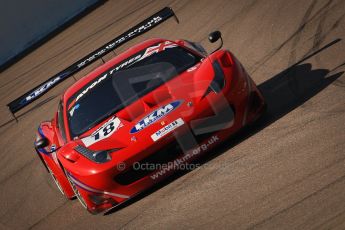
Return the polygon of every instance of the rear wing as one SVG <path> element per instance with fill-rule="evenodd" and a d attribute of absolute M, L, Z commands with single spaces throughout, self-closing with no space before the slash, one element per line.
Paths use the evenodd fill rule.
<path fill-rule="evenodd" d="M 65 80 L 92 63 L 122 45 L 136 37 L 150 30 L 161 23 L 173 16 L 174 16 L 177 22 L 179 22 L 173 10 L 169 7 L 166 7 L 161 10 L 146 19 L 117 37 L 102 46 L 79 60 L 60 72 L 51 77 L 50 78 L 33 89 L 30 90 L 8 104 L 7 105 L 12 114 L 20 110 L 42 96 L 47 92 L 58 84 Z"/>

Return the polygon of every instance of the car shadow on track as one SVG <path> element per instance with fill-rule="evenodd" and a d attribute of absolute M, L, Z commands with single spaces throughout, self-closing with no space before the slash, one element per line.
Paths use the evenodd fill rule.
<path fill-rule="evenodd" d="M 326 69 L 317 69 L 313 70 L 311 64 L 307 63 L 294 66 L 293 67 L 283 71 L 272 78 L 262 83 L 258 87 L 264 96 L 268 107 L 264 116 L 255 123 L 247 127 L 238 133 L 236 135 L 232 140 L 230 145 L 232 146 L 255 134 L 284 116 L 298 107 L 301 106 L 310 99 L 338 79 L 345 72 L 340 72 L 330 75 L 329 76 L 330 71 Z"/>
<path fill-rule="evenodd" d="M 300 106 L 338 79 L 344 72 L 340 72 L 330 75 L 330 71 L 326 69 L 312 69 L 312 64 L 298 64 L 298 63 L 285 70 L 259 85 L 258 87 L 263 94 L 267 103 L 267 110 L 263 117 L 253 124 L 243 129 L 231 138 L 230 138 L 228 142 L 222 144 L 213 151 L 201 157 L 196 163 L 202 165 L 217 157 L 241 142 L 265 128 L 296 108 Z M 111 214 L 131 204 L 156 191 L 188 172 L 184 171 L 182 172 L 178 172 L 171 176 L 166 180 L 157 184 L 153 187 L 137 196 L 118 206 L 105 214 Z"/>

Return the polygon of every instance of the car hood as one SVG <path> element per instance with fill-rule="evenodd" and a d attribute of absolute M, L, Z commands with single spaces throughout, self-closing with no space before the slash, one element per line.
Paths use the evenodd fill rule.
<path fill-rule="evenodd" d="M 158 130 L 156 123 L 163 120 L 169 119 L 170 116 L 174 117 L 179 116 L 179 117 L 190 116 L 191 110 L 186 104 L 188 103 L 197 104 L 205 94 L 214 76 L 214 73 L 211 62 L 206 58 L 192 67 L 150 92 L 139 98 L 119 111 L 105 119 L 105 120 L 80 136 L 76 141 L 79 145 L 83 145 L 92 150 L 104 150 L 124 148 L 131 144 L 135 140 L 144 136 L 148 136 Z"/>

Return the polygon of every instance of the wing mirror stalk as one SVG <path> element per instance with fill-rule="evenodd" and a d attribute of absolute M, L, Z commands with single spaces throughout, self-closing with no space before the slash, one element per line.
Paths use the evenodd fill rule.
<path fill-rule="evenodd" d="M 213 53 L 218 50 L 223 46 L 223 40 L 221 36 L 221 32 L 219 31 L 213 31 L 215 32 L 211 32 L 208 37 L 209 42 L 214 43 L 220 39 L 221 42 L 217 49 L 216 49 L 212 52 L 210 53 Z"/>

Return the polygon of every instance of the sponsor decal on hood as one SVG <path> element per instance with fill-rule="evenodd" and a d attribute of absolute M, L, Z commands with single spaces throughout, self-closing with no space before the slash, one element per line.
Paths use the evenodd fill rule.
<path fill-rule="evenodd" d="M 183 125 L 184 123 L 183 119 L 182 118 L 178 118 L 178 119 L 170 123 L 154 133 L 154 134 L 151 135 L 152 140 L 156 142 L 158 140 L 165 136 L 177 128 Z"/>
<path fill-rule="evenodd" d="M 157 109 L 151 113 L 140 120 L 130 131 L 131 134 L 138 132 L 149 126 L 168 114 L 172 111 L 176 109 L 183 101 L 184 100 L 178 100 L 172 102 Z"/>

